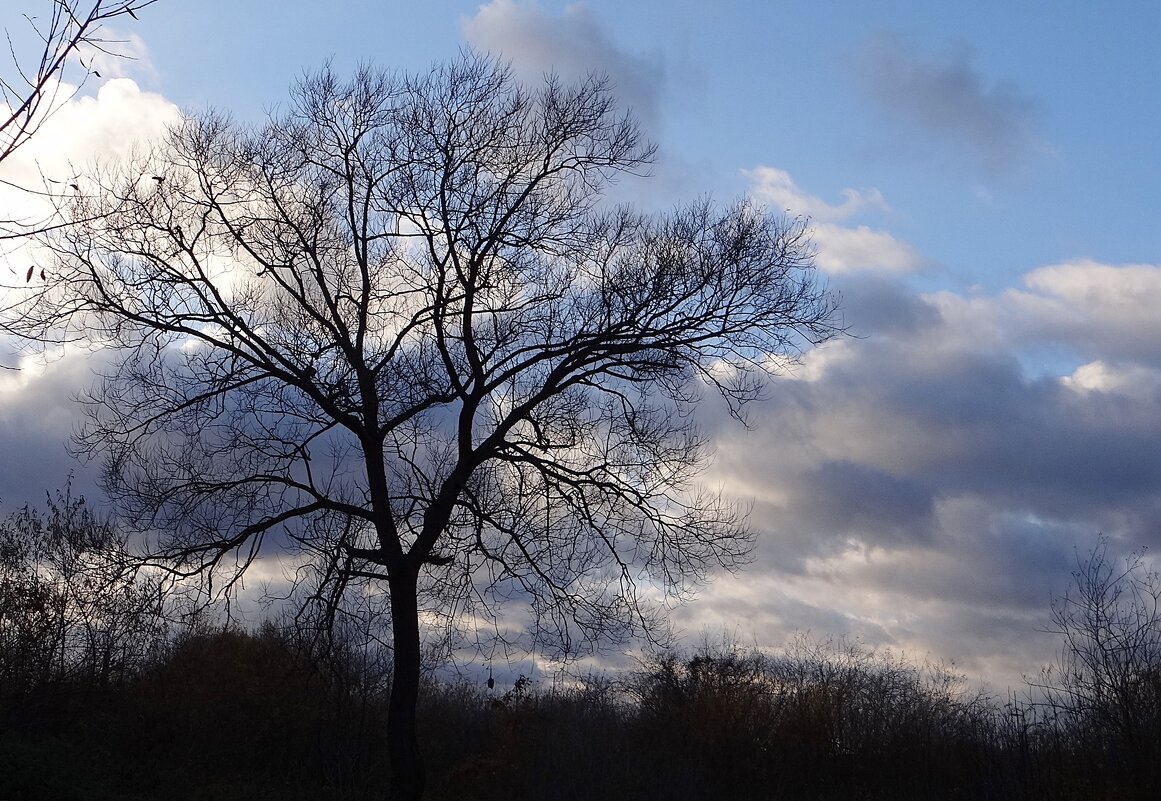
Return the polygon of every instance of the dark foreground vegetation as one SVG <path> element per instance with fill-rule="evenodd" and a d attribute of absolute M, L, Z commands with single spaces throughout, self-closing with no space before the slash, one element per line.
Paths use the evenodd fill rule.
<path fill-rule="evenodd" d="M 1046 799 L 1161 799 L 1161 582 L 1136 559 L 1116 563 L 1102 543 L 1079 564 L 1073 588 L 1051 610 L 1064 645 L 1060 662 L 1029 685 L 1026 698 L 996 698 L 971 689 L 955 673 L 853 645 L 801 639 L 775 655 L 721 644 L 693 652 L 655 654 L 624 676 L 547 683 L 503 677 L 493 690 L 479 682 L 424 680 L 418 711 L 430 799 Z M 390 783 L 384 739 L 391 678 L 389 650 L 341 629 L 325 644 L 294 626 L 269 623 L 248 631 L 216 624 L 174 623 L 161 588 L 146 575 L 119 572 L 121 545 L 114 531 L 65 494 L 43 515 L 26 509 L 0 522 L 0 799 L 213 801 L 217 799 L 381 799 Z"/>
<path fill-rule="evenodd" d="M 1108 724 L 1097 710 L 1052 710 L 1045 706 L 1006 703 L 966 690 L 953 674 L 852 648 L 803 642 L 780 656 L 707 648 L 692 656 L 660 655 L 622 681 L 592 680 L 547 692 L 527 680 L 493 690 L 464 683 L 426 682 L 420 709 L 431 799 L 1156 799 L 1159 786 L 1158 675 L 1152 675 L 1152 708 L 1136 707 L 1139 728 L 1127 731 Z M 347 651 L 313 659 L 292 637 L 268 626 L 256 633 L 221 631 L 185 634 L 136 675 L 105 685 L 80 680 L 53 682 L 4 696 L 0 729 L 0 798 L 23 799 L 379 799 L 389 780 L 383 745 L 388 679 Z"/>

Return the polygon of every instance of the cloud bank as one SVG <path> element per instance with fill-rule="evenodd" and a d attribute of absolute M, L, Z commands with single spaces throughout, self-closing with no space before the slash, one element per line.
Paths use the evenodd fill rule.
<path fill-rule="evenodd" d="M 752 409 L 752 430 L 741 430 L 723 418 L 713 432 L 720 449 L 713 480 L 741 496 L 754 498 L 753 521 L 763 533 L 755 564 L 741 576 L 708 588 L 704 601 L 683 612 L 687 626 L 723 619 L 770 642 L 804 626 L 946 658 L 975 675 L 1014 685 L 1050 658 L 1057 643 L 1041 631 L 1047 625 L 1049 599 L 1066 588 L 1077 551 L 1086 552 L 1101 531 L 1125 549 L 1161 546 L 1161 358 L 1157 350 L 1157 323 L 1146 318 L 1161 266 L 1079 262 L 1032 269 L 1018 288 L 987 295 L 915 292 L 889 275 L 850 276 L 840 283 L 857 336 L 809 353 L 801 370 L 771 382 L 768 399 Z M 1047 371 L 1034 356 L 1046 352 L 1063 354 L 1058 372 Z"/>

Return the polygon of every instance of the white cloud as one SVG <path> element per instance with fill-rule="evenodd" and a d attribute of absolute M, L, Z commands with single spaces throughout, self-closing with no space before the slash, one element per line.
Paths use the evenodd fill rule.
<path fill-rule="evenodd" d="M 1024 282 L 1029 289 L 1061 305 L 1069 307 L 1079 316 L 1105 324 L 1120 324 L 1132 326 L 1148 325 L 1157 326 L 1160 320 L 1156 312 L 1156 301 L 1161 295 L 1161 267 L 1154 265 L 1109 265 L 1087 260 L 1039 268 L 1026 276 Z"/>
<path fill-rule="evenodd" d="M 116 78 L 104 82 L 93 95 L 78 94 L 76 87 L 65 85 L 51 87 L 49 93 L 60 99 L 28 143 L 0 164 L 0 179 L 25 187 L 36 187 L 43 177 L 56 181 L 70 180 L 98 159 L 105 163 L 124 157 L 161 136 L 168 127 L 182 119 L 178 108 L 160 95 L 142 91 L 132 79 Z M 10 209 L 29 202 L 27 194 L 0 196 L 0 208 Z"/>
<path fill-rule="evenodd" d="M 17 187 L 67 194 L 76 191 L 68 185 L 74 182 L 85 191 L 84 171 L 97 160 L 107 164 L 126 156 L 161 136 L 168 126 L 180 120 L 178 108 L 158 94 L 143 92 L 132 79 L 116 78 L 102 82 L 94 95 L 77 94 L 75 86 L 60 85 L 57 105 L 28 143 L 0 164 L 0 220 L 41 220 L 51 207 L 46 200 Z M 94 367 L 104 363 L 103 355 L 74 350 L 45 359 L 20 357 L 17 344 L 0 339 L 0 364 L 13 369 L 0 370 L 0 451 L 10 468 L 0 478 L 0 498 L 8 502 L 36 502 L 45 491 L 61 485 L 70 472 L 78 472 L 78 491 L 92 493 L 93 478 L 65 450 L 80 411 L 72 397 L 92 381 Z M 27 265 L 35 261 L 27 244 L 19 244 L 0 253 L 0 284 L 22 285 Z"/>
<path fill-rule="evenodd" d="M 873 230 L 865 225 L 850 228 L 832 224 L 820 224 L 812 227 L 814 239 L 819 249 L 815 264 L 825 272 L 835 274 L 866 270 L 890 273 L 904 273 L 916 270 L 924 264 L 924 260 L 916 250 L 887 232 Z"/>
<path fill-rule="evenodd" d="M 116 78 L 104 82 L 93 95 L 79 94 L 76 87 L 65 84 L 51 86 L 49 94 L 58 100 L 28 142 L 0 164 L 0 220 L 27 222 L 43 219 L 51 210 L 51 204 L 45 195 L 67 195 L 75 191 L 85 191 L 84 172 L 96 162 L 107 165 L 145 148 L 162 136 L 168 127 L 182 119 L 178 108 L 159 94 L 142 91 L 132 79 Z M 26 251 L 18 248 L 0 254 L 0 285 L 13 282 L 13 277 L 22 276 L 30 259 Z"/>
<path fill-rule="evenodd" d="M 879 213 L 891 211 L 878 189 L 859 190 L 848 188 L 842 191 L 843 200 L 835 205 L 800 189 L 787 171 L 767 166 L 760 166 L 754 169 L 741 171 L 751 182 L 750 197 L 774 211 L 809 218 L 812 223 L 811 232 L 817 249 L 816 266 L 828 273 L 836 274 L 866 271 L 889 273 L 910 272 L 923 266 L 924 260 L 914 248 L 885 231 L 875 230 L 864 224 L 842 225 L 838 223 L 870 213 Z"/>
<path fill-rule="evenodd" d="M 1005 324 L 1015 338 L 1032 341 L 1047 339 L 1057 341 L 1090 358 L 1118 362 L 1138 361 L 1161 368 L 1161 353 L 1156 344 L 1161 338 L 1161 315 L 1156 314 L 1161 292 L 1161 265 L 1111 265 L 1085 260 L 1038 268 L 1024 277 L 1024 289 L 1009 290 L 1002 299 L 1003 312 L 1009 319 Z"/>
<path fill-rule="evenodd" d="M 788 171 L 768 166 L 760 166 L 754 169 L 741 171 L 751 184 L 750 195 L 760 203 L 795 216 L 804 216 L 820 222 L 835 222 L 871 211 L 890 211 L 878 189 L 861 191 L 849 188 L 842 190 L 843 201 L 835 206 L 799 188 Z"/>
<path fill-rule="evenodd" d="M 1073 373 L 1060 379 L 1063 385 L 1078 393 L 1087 393 L 1094 392 L 1121 395 L 1143 401 L 1147 401 L 1161 394 L 1161 373 L 1157 370 L 1138 365 L 1121 366 L 1109 364 L 1101 360 L 1096 360 L 1079 366 Z"/>
<path fill-rule="evenodd" d="M 1047 348 L 1068 352 L 1073 363 L 1069 371 L 1082 362 L 1103 361 L 1110 364 L 1136 363 L 1161 369 L 1161 316 L 1155 312 L 1161 296 L 1161 265 L 1136 264 L 1116 265 L 1083 260 L 1036 268 L 1023 276 L 1020 286 L 989 295 L 975 290 L 966 294 L 947 291 L 924 295 L 923 300 L 943 319 L 945 324 L 928 332 L 927 350 L 954 348 L 990 349 L 993 353 L 1042 352 Z"/>

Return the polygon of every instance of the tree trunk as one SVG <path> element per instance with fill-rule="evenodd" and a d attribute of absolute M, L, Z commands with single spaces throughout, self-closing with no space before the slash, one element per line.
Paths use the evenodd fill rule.
<path fill-rule="evenodd" d="M 387 728 L 388 754 L 391 771 L 390 800 L 395 801 L 420 801 L 424 788 L 424 771 L 417 740 L 416 711 L 419 687 L 421 654 L 419 632 L 416 577 L 406 568 L 402 571 L 408 575 L 393 577 L 390 581 L 394 659 Z"/>

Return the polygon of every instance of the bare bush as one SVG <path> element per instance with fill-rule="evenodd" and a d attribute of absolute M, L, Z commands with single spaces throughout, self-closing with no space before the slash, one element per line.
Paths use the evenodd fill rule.
<path fill-rule="evenodd" d="M 0 522 L 0 685 L 7 694 L 26 692 L 52 685 L 103 686 L 125 682 L 149 665 L 165 643 L 168 629 L 164 616 L 165 597 L 160 579 L 135 569 L 124 536 L 111 521 L 97 516 L 82 498 L 74 498 L 67 488 L 48 500 L 47 513 L 26 505 Z"/>
<path fill-rule="evenodd" d="M 1078 555 L 1071 588 L 1052 604 L 1052 623 L 1063 642 L 1058 662 L 1045 670 L 1031 685 L 1045 697 L 1037 710 L 1044 749 L 1084 754 L 1084 760 L 1070 760 L 1061 770 L 1095 792 L 1114 791 L 1125 797 L 1156 798 L 1161 791 L 1161 577 L 1147 565 L 1142 551 L 1118 560 L 1110 553 L 1110 541 L 1103 536 L 1084 557 Z"/>

